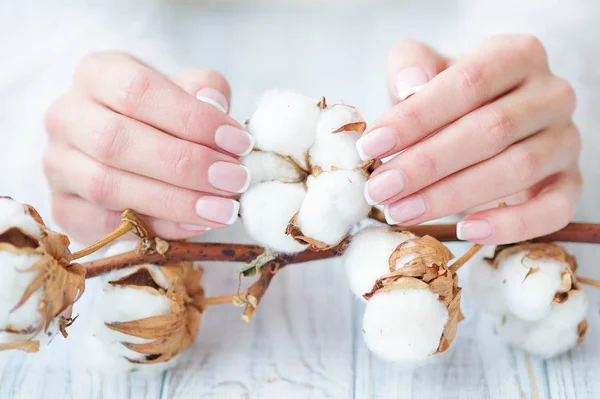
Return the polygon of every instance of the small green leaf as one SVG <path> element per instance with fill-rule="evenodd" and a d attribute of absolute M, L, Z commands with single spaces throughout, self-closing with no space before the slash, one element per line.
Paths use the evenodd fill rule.
<path fill-rule="evenodd" d="M 239 269 L 237 271 L 246 277 L 249 277 L 257 275 L 262 267 L 267 263 L 272 260 L 276 257 L 270 249 L 266 248 L 264 252 L 256 257 L 256 258 Z"/>

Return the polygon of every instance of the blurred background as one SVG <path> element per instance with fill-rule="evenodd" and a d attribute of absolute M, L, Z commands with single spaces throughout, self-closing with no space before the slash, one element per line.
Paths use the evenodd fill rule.
<path fill-rule="evenodd" d="M 43 126 L 45 109 L 69 87 L 76 62 L 90 52 L 105 50 L 124 50 L 167 74 L 193 67 L 214 69 L 224 74 L 232 88 L 231 116 L 242 122 L 251 115 L 261 92 L 276 86 L 355 105 L 370 122 L 390 107 L 384 73 L 387 50 L 397 41 L 408 38 L 424 41 L 452 56 L 461 55 L 494 33 L 529 33 L 539 36 L 547 48 L 553 70 L 573 83 L 579 99 L 576 121 L 583 135 L 584 193 L 576 220 L 600 222 L 600 163 L 597 156 L 600 149 L 600 72 L 600 4 L 599 0 L 550 1 L 402 0 L 133 0 L 75 1 L 0 0 L 0 193 L 35 206 L 46 220 L 51 220 L 48 194 L 40 162 L 46 141 Z M 428 385 L 431 374 L 415 374 L 416 379 L 393 382 L 401 374 L 369 358 L 349 330 L 359 331 L 359 306 L 350 299 L 341 268 L 327 269 L 317 265 L 288 271 L 270 291 L 270 299 L 293 295 L 303 306 L 267 300 L 249 330 L 243 330 L 247 345 L 239 342 L 236 328 L 239 314 L 238 308 L 208 315 L 201 331 L 202 345 L 184 359 L 182 368 L 162 378 L 176 390 L 192 385 L 217 397 L 244 397 L 230 393 L 244 390 L 235 385 L 206 388 L 227 378 L 241 381 L 257 391 L 271 393 L 262 397 L 285 397 L 288 388 L 304 393 L 299 397 L 350 397 L 352 392 L 370 392 L 379 380 L 381 397 L 394 397 L 404 383 Z M 453 364 L 458 366 L 449 378 L 444 369 L 437 367 L 431 397 L 442 397 L 449 387 L 463 386 L 477 398 L 488 396 L 476 394 L 483 381 L 497 391 L 498 398 L 518 397 L 522 385 L 528 391 L 523 359 L 496 347 L 485 347 L 490 330 L 476 329 L 477 319 L 468 319 L 466 332 L 458 339 L 459 354 Z M 25 385 L 31 394 L 62 395 L 55 392 L 95 392 L 103 387 L 108 398 L 126 396 L 138 388 L 160 383 L 119 379 L 115 381 L 77 371 L 78 382 L 64 382 L 63 368 L 71 367 L 62 339 L 49 354 L 25 358 L 14 354 L 0 357 L 3 379 L 0 397 L 8 397 Z M 225 294 L 238 284 L 233 272 L 211 271 L 206 278 L 212 285 L 207 294 Z M 600 268 L 596 267 L 599 250 L 588 246 L 570 246 L 582 260 L 586 276 L 600 278 Z M 575 359 L 582 368 L 597 364 L 600 345 L 590 341 Z M 570 365 L 535 363 L 533 373 L 547 379 Z M 268 390 L 250 382 L 274 374 L 281 378 Z M 291 381 L 306 371 L 296 360 L 305 358 L 315 369 L 295 386 Z M 232 240 L 234 228 L 212 233 L 209 238 L 216 241 Z M 186 377 L 186 371 L 203 368 L 210 381 Z M 268 356 L 277 357 L 277 348 L 285 349 L 286 355 L 269 367 Z M 256 339 L 268 334 L 272 348 Z M 256 370 L 247 375 L 233 366 Z M 540 387 L 542 398 L 553 386 Z M 85 356 L 88 347 L 85 343 L 77 348 Z M 40 376 L 33 376 L 26 370 L 38 370 Z M 293 311 L 298 320 L 285 319 Z M 512 367 L 525 374 L 515 377 Z"/>

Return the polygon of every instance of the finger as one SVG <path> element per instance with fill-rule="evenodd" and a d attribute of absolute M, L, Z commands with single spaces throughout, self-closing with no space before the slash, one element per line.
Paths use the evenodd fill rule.
<path fill-rule="evenodd" d="M 193 69 L 188 70 L 170 77 L 173 82 L 185 91 L 198 99 L 214 106 L 226 114 L 229 110 L 229 106 L 231 99 L 231 90 L 229 85 L 225 78 L 219 73 L 213 70 Z"/>
<path fill-rule="evenodd" d="M 461 212 L 478 205 L 502 198 L 529 188 L 551 175 L 566 170 L 576 163 L 581 145 L 577 129 L 571 125 L 568 129 L 563 128 L 541 133 L 531 137 L 510 147 L 496 157 L 463 170 L 429 186 L 417 193 L 385 206 L 385 213 L 391 224 L 412 225 Z"/>
<path fill-rule="evenodd" d="M 387 57 L 387 77 L 389 89 L 392 97 L 396 102 L 404 100 L 416 92 L 434 77 L 448 67 L 449 60 L 445 57 L 439 54 L 432 48 L 422 43 L 410 40 L 402 40 L 394 45 L 389 51 Z"/>
<path fill-rule="evenodd" d="M 575 98 L 572 87 L 564 80 L 554 78 L 549 80 L 541 80 L 528 83 L 503 97 L 476 110 L 461 118 L 427 139 L 413 145 L 376 170 L 371 177 L 365 189 L 365 197 L 370 204 L 394 202 L 465 168 L 495 156 L 511 145 L 555 124 L 563 125 L 569 122 L 575 105 Z"/>
<path fill-rule="evenodd" d="M 193 190 L 227 196 L 244 191 L 249 183 L 250 172 L 234 158 L 198 144 L 173 137 L 145 124 L 112 111 L 82 96 L 70 95 L 55 103 L 49 112 L 57 115 L 52 117 L 57 120 L 51 130 L 60 130 L 61 139 L 103 164 Z"/>
<path fill-rule="evenodd" d="M 549 234 L 566 226 L 572 219 L 581 193 L 582 179 L 580 172 L 574 168 L 572 172 L 555 176 L 534 198 L 523 204 L 481 211 L 470 215 L 457 225 L 457 235 L 461 239 L 483 244 L 504 244 L 522 241 Z"/>
<path fill-rule="evenodd" d="M 100 207 L 118 211 L 129 208 L 152 217 L 189 225 L 198 225 L 212 227 L 223 227 L 236 221 L 239 210 L 239 203 L 232 199 L 219 197 L 174 186 L 158 181 L 106 166 L 73 149 L 46 151 L 44 161 L 45 171 L 51 187 L 55 190 L 76 195 Z"/>
<path fill-rule="evenodd" d="M 76 84 L 96 101 L 117 112 L 155 127 L 160 130 L 182 139 L 211 147 L 216 150 L 222 149 L 232 153 L 247 153 L 252 145 L 252 139 L 236 121 L 213 106 L 198 100 L 183 90 L 163 75 L 155 71 L 129 56 L 118 53 L 99 53 L 84 59 L 78 68 L 75 77 Z"/>
<path fill-rule="evenodd" d="M 397 153 L 428 136 L 464 115 L 520 85 L 526 78 L 534 66 L 542 64 L 537 58 L 545 58 L 545 52 L 540 43 L 529 39 L 515 39 L 511 37 L 501 37 L 489 42 L 480 50 L 453 65 L 435 77 L 416 94 L 406 101 L 400 103 L 388 111 L 373 124 L 357 142 L 357 149 L 362 159 L 380 158 Z"/>
<path fill-rule="evenodd" d="M 99 240 L 113 231 L 121 223 L 121 212 L 101 208 L 77 196 L 54 192 L 51 199 L 52 207 L 52 216 L 55 222 L 63 229 L 68 232 L 70 237 L 82 244 L 90 244 Z M 162 238 L 174 240 L 193 238 L 205 234 L 211 227 L 196 225 L 182 225 L 169 221 L 140 215 L 154 233 Z M 82 224 L 82 216 L 86 222 Z"/>

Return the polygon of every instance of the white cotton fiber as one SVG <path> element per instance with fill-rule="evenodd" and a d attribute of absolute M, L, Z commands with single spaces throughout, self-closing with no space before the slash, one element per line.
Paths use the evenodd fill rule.
<path fill-rule="evenodd" d="M 40 320 L 38 309 L 38 303 L 39 295 L 36 291 L 20 308 L 13 310 L 22 297 L 25 291 L 38 273 L 25 271 L 41 259 L 39 255 L 16 254 L 5 251 L 0 251 L 0 263 L 1 267 L 0 286 L 0 331 L 7 328 L 14 329 L 21 329 L 32 326 L 37 327 Z"/>
<path fill-rule="evenodd" d="M 342 104 L 338 104 L 323 110 L 317 126 L 315 141 L 309 152 L 312 165 L 316 165 L 327 171 L 331 170 L 333 166 L 338 169 L 352 169 L 361 164 L 362 161 L 356 149 L 356 143 L 361 136 L 362 132 L 358 130 L 333 133 L 343 126 L 353 123 L 364 122 L 361 114 L 353 107 Z"/>
<path fill-rule="evenodd" d="M 587 306 L 587 300 L 584 291 L 577 291 L 564 303 L 554 303 L 551 310 L 545 318 L 535 322 L 526 321 L 511 315 L 505 316 L 498 320 L 496 327 L 500 336 L 509 343 L 537 356 L 544 358 L 549 358 L 566 352 L 576 346 L 579 337 L 578 326 L 584 319 Z"/>
<path fill-rule="evenodd" d="M 1 234 L 12 228 L 17 227 L 28 234 L 36 238 L 39 238 L 41 233 L 40 227 L 22 204 L 9 198 L 0 198 L 0 234 Z"/>
<path fill-rule="evenodd" d="M 286 229 L 290 220 L 299 209 L 306 195 L 303 184 L 288 184 L 276 181 L 257 184 L 253 186 L 240 198 L 242 219 L 246 230 L 251 237 L 266 246 L 276 251 L 288 253 L 300 252 L 307 246 L 299 244 L 290 235 L 286 235 Z"/>
<path fill-rule="evenodd" d="M 269 181 L 278 180 L 284 182 L 299 182 L 302 178 L 298 170 L 294 167 L 292 163 L 272 152 L 262 151 L 254 151 L 240 159 L 243 165 L 250 169 L 251 173 L 251 184 L 256 184 Z"/>
<path fill-rule="evenodd" d="M 308 190 L 298 215 L 298 224 L 304 235 L 323 242 L 329 245 L 335 245 L 346 235 L 351 226 L 368 216 L 370 209 L 363 196 L 363 191 L 366 179 L 360 170 L 349 171 L 339 170 L 332 172 L 324 172 L 316 177 L 310 177 L 307 181 Z"/>
<path fill-rule="evenodd" d="M 438 299 L 438 295 L 429 290 L 421 289 L 395 289 L 388 291 L 381 291 L 374 295 L 367 303 L 363 321 L 363 336 L 368 349 L 382 359 L 403 364 L 417 365 L 425 362 L 437 351 L 444 328 L 448 318 L 448 313 L 445 306 Z"/>
<path fill-rule="evenodd" d="M 343 257 L 343 262 L 351 291 L 358 297 L 364 300 L 363 294 L 371 291 L 376 280 L 381 276 L 390 272 L 388 261 L 391 253 L 395 250 L 398 245 L 408 239 L 416 237 L 411 233 L 405 232 L 396 232 L 390 231 L 388 227 L 371 227 L 363 230 L 354 236 L 349 246 L 346 250 Z"/>
<path fill-rule="evenodd" d="M 499 262 L 498 269 L 502 283 L 505 298 L 508 309 L 515 316 L 524 320 L 535 321 L 544 318 L 550 311 L 555 294 L 562 288 L 561 273 L 569 264 L 559 262 L 553 259 L 532 260 L 525 257 L 528 251 L 522 251 L 508 256 Z M 529 271 L 534 268 L 539 268 L 537 272 Z"/>
<path fill-rule="evenodd" d="M 471 265 L 469 269 L 469 293 L 477 306 L 490 313 L 495 314 L 505 314 L 507 310 L 506 300 L 504 296 L 503 278 L 498 271 L 484 260 L 482 258 L 480 262 L 476 262 Z"/>
<path fill-rule="evenodd" d="M 262 97 L 255 112 L 248 122 L 248 131 L 256 139 L 255 148 L 265 151 L 272 151 L 284 155 L 289 155 L 301 160 L 312 144 L 314 140 L 316 128 L 321 111 L 318 105 L 318 100 L 292 92 L 275 89 L 266 92 Z"/>

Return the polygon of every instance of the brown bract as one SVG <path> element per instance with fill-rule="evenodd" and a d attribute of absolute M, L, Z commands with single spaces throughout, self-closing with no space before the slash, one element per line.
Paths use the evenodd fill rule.
<path fill-rule="evenodd" d="M 442 352 L 448 349 L 456 335 L 458 322 L 462 320 L 463 316 L 460 310 L 461 289 L 458 285 L 458 278 L 456 274 L 451 272 L 447 264 L 454 257 L 447 247 L 430 235 L 418 238 L 410 239 L 400 244 L 389 257 L 390 272 L 380 277 L 375 283 L 372 290 L 363 296 L 368 300 L 377 293 L 397 289 L 420 289 L 429 290 L 439 295 L 439 300 L 446 308 L 448 312 L 448 318 L 436 353 Z"/>
<path fill-rule="evenodd" d="M 39 292 L 39 296 L 37 309 L 40 317 L 37 325 L 28 326 L 24 328 L 14 328 L 7 326 L 4 331 L 29 338 L 24 341 L 0 344 L 0 350 L 15 349 L 31 352 L 39 351 L 39 341 L 33 339 L 36 334 L 47 331 L 52 321 L 59 316 L 58 327 L 63 336 L 67 337 L 66 328 L 74 321 L 71 317 L 73 304 L 83 294 L 85 286 L 85 269 L 79 264 L 71 263 L 71 253 L 68 248 L 70 242 L 66 236 L 53 231 L 47 228 L 39 215 L 33 207 L 24 205 L 25 209 L 38 222 L 41 232 L 39 239 L 16 227 L 7 230 L 0 235 L 0 251 L 8 252 L 18 255 L 32 255 L 41 257 L 36 263 L 22 272 L 27 273 L 37 273 L 12 311 L 19 309 L 34 293 Z M 1 265 L 6 268 L 11 265 Z"/>
<path fill-rule="evenodd" d="M 106 323 L 108 328 L 135 337 L 152 340 L 146 343 L 135 343 L 123 342 L 122 344 L 129 349 L 145 356 L 143 360 L 127 358 L 132 363 L 150 364 L 168 361 L 183 351 L 195 340 L 200 324 L 200 319 L 205 307 L 204 300 L 204 291 L 200 284 L 203 272 L 201 268 L 195 268 L 192 262 L 181 262 L 160 266 L 160 270 L 167 280 L 167 286 L 160 285 L 162 281 L 150 269 L 142 266 L 135 271 L 117 280 L 109 282 L 110 284 L 131 289 L 140 289 L 155 295 L 163 295 L 170 301 L 171 313 L 125 322 Z"/>

